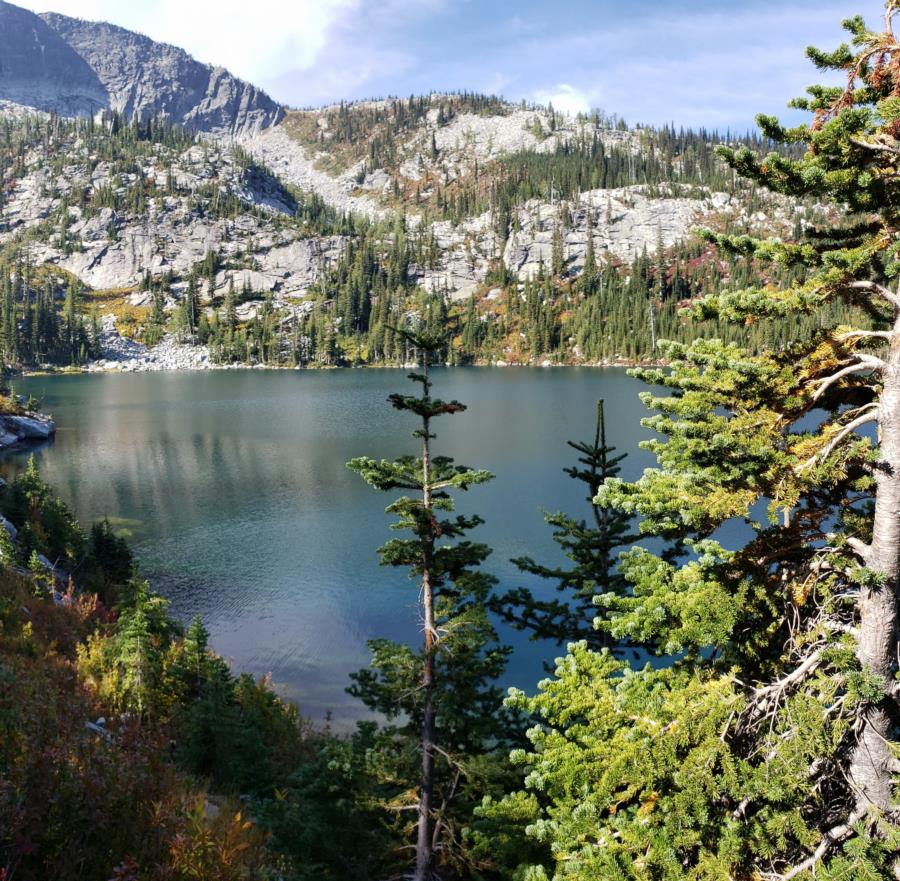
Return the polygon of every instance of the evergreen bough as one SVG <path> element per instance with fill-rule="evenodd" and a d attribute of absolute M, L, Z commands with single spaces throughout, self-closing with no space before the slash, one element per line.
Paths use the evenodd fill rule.
<path fill-rule="evenodd" d="M 889 0 L 883 32 L 871 31 L 858 16 L 845 22 L 853 41 L 831 53 L 808 50 L 818 68 L 845 72 L 845 86 L 815 86 L 794 105 L 813 112 L 812 124 L 788 129 L 770 117 L 757 118 L 766 137 L 806 148 L 798 157 L 722 147 L 718 153 L 734 170 L 776 193 L 834 203 L 833 224 L 803 230 L 796 242 L 708 234 L 721 252 L 797 270 L 796 283 L 724 291 L 693 304 L 694 317 L 752 325 L 768 317 L 820 316 L 819 331 L 757 356 L 719 339 L 665 347 L 671 368 L 634 371 L 670 394 L 642 396 L 656 415 L 644 421 L 657 437 L 645 444 L 659 459 L 635 484 L 609 479 L 597 494 L 597 503 L 641 518 L 641 532 L 685 548 L 681 558 L 638 547 L 623 553 L 619 568 L 632 590 L 600 597 L 609 634 L 642 645 L 661 659 L 636 671 L 606 651 L 575 643 L 534 698 L 516 691 L 510 703 L 537 718 L 529 748 L 513 755 L 528 770 L 527 791 L 481 808 L 485 824 L 527 814 L 528 833 L 549 848 L 546 864 L 519 868 L 528 879 L 679 881 L 893 879 L 900 877 L 898 610 L 900 575 L 900 47 L 891 27 L 900 3 Z M 739 548 L 723 545 L 721 526 L 745 522 L 751 537 Z M 826 319 L 834 302 L 845 302 L 858 321 L 833 327 Z"/>

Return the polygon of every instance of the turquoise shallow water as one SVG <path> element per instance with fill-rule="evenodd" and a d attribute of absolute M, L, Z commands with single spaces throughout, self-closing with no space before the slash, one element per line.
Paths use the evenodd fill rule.
<path fill-rule="evenodd" d="M 103 374 L 30 378 L 16 382 L 16 392 L 37 395 L 59 424 L 55 442 L 37 451 L 43 473 L 86 523 L 107 515 L 118 527 L 128 529 L 143 570 L 184 621 L 200 613 L 211 632 L 213 645 L 239 669 L 265 674 L 313 720 L 330 713 L 338 724 L 363 715 L 363 709 L 345 693 L 348 673 L 368 663 L 365 640 L 378 636 L 414 641 L 417 637 L 416 588 L 402 572 L 380 567 L 375 549 L 390 535 L 384 508 L 390 497 L 369 488 L 344 465 L 354 455 L 389 456 L 415 451 L 412 420 L 397 414 L 385 400 L 390 392 L 412 387 L 401 370 L 342 370 L 338 371 L 217 371 L 205 373 Z M 468 412 L 437 420 L 436 452 L 493 472 L 497 479 L 462 496 L 460 509 L 480 513 L 487 522 L 473 537 L 495 548 L 485 568 L 500 578 L 501 586 L 545 586 L 517 572 L 509 558 L 525 554 L 552 561 L 558 556 L 539 509 L 587 512 L 582 487 L 560 471 L 573 461 L 566 440 L 592 438 L 596 398 L 606 398 L 609 441 L 630 454 L 622 474 L 632 479 L 653 461 L 636 446 L 648 434 L 638 423 L 647 412 L 636 396 L 643 386 L 617 369 L 545 369 L 455 368 L 435 371 L 436 394 L 465 402 Z M 506 630 L 504 635 L 516 648 L 505 683 L 530 688 L 542 677 L 542 660 L 555 656 L 555 649 Z"/>

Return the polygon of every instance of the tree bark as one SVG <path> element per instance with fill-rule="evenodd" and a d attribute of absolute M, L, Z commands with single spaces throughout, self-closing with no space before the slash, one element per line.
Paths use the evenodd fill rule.
<path fill-rule="evenodd" d="M 879 404 L 879 459 L 876 469 L 876 495 L 872 542 L 864 555 L 864 562 L 868 569 L 882 576 L 882 585 L 862 587 L 859 606 L 860 616 L 857 657 L 865 672 L 882 677 L 885 685 L 885 699 L 865 708 L 859 738 L 851 757 L 850 778 L 856 790 L 857 809 L 874 807 L 886 813 L 892 809 L 892 773 L 893 759 L 889 745 L 892 725 L 888 694 L 896 669 L 898 645 L 898 590 L 900 586 L 900 316 L 895 323 L 883 373 L 883 389 Z"/>
<path fill-rule="evenodd" d="M 421 776 L 419 798 L 415 872 L 413 881 L 429 881 L 432 875 L 433 850 L 431 829 L 434 780 L 435 714 L 434 701 L 435 672 L 434 653 L 436 632 L 434 614 L 432 572 L 434 541 L 433 527 L 429 524 L 427 534 L 423 539 L 423 559 L 422 594 L 424 625 L 424 655 L 422 677 L 424 699 L 421 744 Z M 423 416 L 424 431 L 422 459 L 423 473 L 423 508 L 425 517 L 431 520 L 430 445 L 430 417 Z M 430 397 L 430 383 L 428 377 L 428 352 L 423 357 L 424 397 Z"/>

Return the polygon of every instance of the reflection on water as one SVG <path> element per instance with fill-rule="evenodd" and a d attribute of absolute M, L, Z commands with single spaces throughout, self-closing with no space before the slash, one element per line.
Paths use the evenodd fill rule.
<path fill-rule="evenodd" d="M 416 640 L 415 591 L 402 572 L 380 568 L 375 549 L 388 538 L 387 496 L 370 489 L 344 465 L 357 455 L 392 456 L 415 450 L 412 420 L 393 411 L 385 396 L 407 384 L 403 370 L 306 372 L 226 371 L 203 373 L 37 377 L 17 382 L 17 392 L 39 396 L 59 424 L 56 442 L 37 451 L 43 474 L 86 522 L 105 516 L 129 535 L 145 572 L 184 621 L 199 613 L 211 631 L 214 646 L 240 669 L 266 673 L 314 719 L 331 710 L 339 721 L 358 717 L 363 710 L 344 693 L 348 673 L 368 662 L 365 640 L 378 636 Z M 625 477 L 633 477 L 651 462 L 636 450 L 644 408 L 636 398 L 641 386 L 616 369 L 484 369 L 437 370 L 437 388 L 442 397 L 455 397 L 470 405 L 467 413 L 438 421 L 437 451 L 497 474 L 495 480 L 463 497 L 461 507 L 482 514 L 488 523 L 474 535 L 495 549 L 486 567 L 506 586 L 534 582 L 514 570 L 509 557 L 525 554 L 553 560 L 555 547 L 538 509 L 578 511 L 585 504 L 580 486 L 560 472 L 570 461 L 566 440 L 592 437 L 596 398 L 606 397 L 610 441 L 632 454 L 625 462 Z M 541 663 L 555 648 L 527 642 L 518 634 L 503 634 L 518 647 L 509 672 L 509 683 L 531 688 L 541 675 Z M 7 467 L 23 462 L 19 453 Z"/>

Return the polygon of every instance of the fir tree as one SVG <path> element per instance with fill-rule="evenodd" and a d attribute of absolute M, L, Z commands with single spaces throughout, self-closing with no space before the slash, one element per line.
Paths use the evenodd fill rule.
<path fill-rule="evenodd" d="M 6 522 L 0 523 L 0 565 L 7 567 L 12 567 L 16 565 L 16 551 L 15 544 Z"/>
<path fill-rule="evenodd" d="M 208 677 L 209 669 L 209 633 L 199 616 L 195 616 L 186 631 L 182 647 L 181 668 L 189 689 L 189 694 L 197 695 Z"/>
<path fill-rule="evenodd" d="M 420 770 L 417 792 L 414 879 L 421 881 L 439 876 L 441 867 L 457 860 L 461 833 L 456 804 L 461 796 L 461 782 L 478 774 L 479 759 L 502 744 L 495 728 L 501 693 L 492 684 L 505 668 L 507 651 L 498 645 L 485 605 L 495 580 L 477 569 L 490 552 L 486 546 L 468 541 L 452 542 L 483 522 L 476 516 L 448 516 L 455 508 L 449 490 L 463 490 L 491 479 L 489 473 L 456 465 L 451 458 L 432 454 L 433 419 L 466 410 L 460 402 L 434 399 L 428 361 L 446 346 L 444 337 L 406 332 L 401 334 L 422 357 L 422 372 L 409 375 L 421 388 L 421 395 L 391 394 L 390 401 L 397 410 L 414 414 L 422 424 L 413 434 L 421 443 L 421 454 L 392 460 L 353 459 L 348 466 L 378 490 L 407 490 L 416 496 L 401 496 L 386 508 L 398 518 L 395 528 L 412 532 L 412 538 L 392 539 L 379 550 L 384 565 L 409 567 L 419 584 L 424 643 L 420 651 L 384 640 L 373 641 L 373 667 L 356 674 L 352 691 L 369 706 L 393 719 L 401 718 L 393 733 L 403 742 L 418 743 Z"/>
<path fill-rule="evenodd" d="M 586 251 L 584 268 L 579 281 L 581 288 L 588 293 L 595 293 L 598 285 L 598 270 L 594 242 L 594 232 L 593 207 L 589 205 L 587 211 Z"/>
<path fill-rule="evenodd" d="M 560 278 L 564 275 L 565 269 L 565 253 L 561 225 L 558 221 L 553 233 L 551 245 L 551 270 L 553 277 Z"/>
<path fill-rule="evenodd" d="M 492 602 L 492 608 L 517 629 L 530 631 L 533 639 L 550 639 L 559 644 L 583 639 L 595 649 L 610 644 L 609 634 L 598 628 L 594 622 L 599 612 L 594 599 L 605 594 L 622 594 L 626 586 L 623 577 L 615 571 L 615 551 L 636 539 L 631 533 L 631 516 L 599 505 L 594 499 L 605 480 L 618 476 L 625 454 L 613 455 L 615 447 L 607 445 L 603 401 L 598 401 L 595 435 L 591 442 L 567 442 L 580 456 L 577 464 L 563 470 L 572 478 L 585 484 L 591 511 L 591 521 L 579 520 L 560 511 L 545 515 L 545 521 L 554 528 L 553 538 L 572 565 L 567 567 L 548 567 L 527 556 L 512 561 L 523 571 L 554 582 L 561 599 L 537 599 L 531 589 L 519 588 L 508 592 Z"/>
<path fill-rule="evenodd" d="M 126 605 L 121 616 L 115 643 L 115 663 L 120 675 L 120 697 L 123 708 L 141 717 L 154 711 L 156 694 L 162 671 L 162 658 L 160 646 L 163 637 L 171 633 L 171 625 L 165 614 L 168 603 L 152 594 L 147 583 L 140 581 L 133 585 L 133 597 Z"/>
<path fill-rule="evenodd" d="M 167 320 L 165 310 L 165 297 L 163 291 L 160 287 L 155 287 L 151 295 L 151 310 L 143 336 L 145 344 L 151 347 L 157 344 L 164 334 Z"/>

